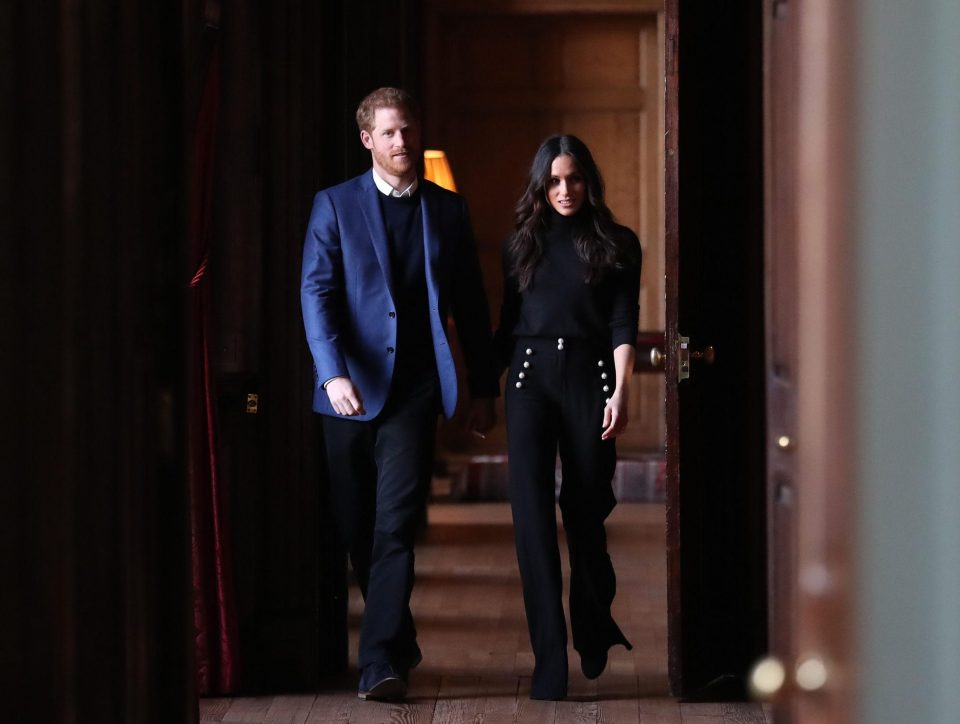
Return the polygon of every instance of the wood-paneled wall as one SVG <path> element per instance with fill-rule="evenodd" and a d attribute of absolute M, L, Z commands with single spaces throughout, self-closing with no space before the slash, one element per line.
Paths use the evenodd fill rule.
<path fill-rule="evenodd" d="M 591 149 L 606 181 L 607 201 L 618 220 L 638 232 L 645 253 L 640 299 L 641 329 L 664 329 L 663 257 L 663 62 L 661 5 L 647 2 L 582 3 L 501 2 L 477 7 L 460 3 L 428 2 L 426 20 L 426 143 L 446 149 L 461 191 L 470 203 L 493 319 L 497 319 L 502 291 L 501 242 L 513 228 L 513 207 L 519 197 L 535 150 L 546 137 L 558 132 L 579 135 Z M 618 442 L 620 452 L 659 450 L 664 444 L 663 381 L 658 375 L 634 377 L 631 404 L 631 425 Z M 469 452 L 504 452 L 506 431 L 501 423 L 485 442 L 472 441 Z"/>

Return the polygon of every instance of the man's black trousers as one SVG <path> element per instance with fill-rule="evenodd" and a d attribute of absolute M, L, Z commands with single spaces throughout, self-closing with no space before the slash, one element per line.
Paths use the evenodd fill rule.
<path fill-rule="evenodd" d="M 414 579 L 414 541 L 423 516 L 431 478 L 438 410 L 439 385 L 435 374 L 412 379 L 395 380 L 385 408 L 374 420 L 362 421 L 324 416 L 323 424 L 333 502 L 342 538 L 366 604 L 360 634 L 358 663 L 361 668 L 376 662 L 386 662 L 402 670 L 421 656 L 409 605 Z"/>

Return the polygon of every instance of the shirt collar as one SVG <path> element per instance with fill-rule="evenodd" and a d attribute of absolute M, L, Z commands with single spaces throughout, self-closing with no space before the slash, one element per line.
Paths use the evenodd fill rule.
<path fill-rule="evenodd" d="M 404 189 L 399 191 L 393 187 L 378 174 L 375 169 L 371 169 L 374 182 L 380 192 L 386 196 L 401 197 L 411 197 L 418 187 L 418 179 L 414 178 L 413 182 Z"/>

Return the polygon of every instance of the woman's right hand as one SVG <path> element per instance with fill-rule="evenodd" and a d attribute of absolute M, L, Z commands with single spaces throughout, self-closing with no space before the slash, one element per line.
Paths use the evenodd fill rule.
<path fill-rule="evenodd" d="M 601 439 L 604 440 L 614 438 L 620 434 L 626 429 L 629 417 L 628 412 L 627 396 L 621 388 L 618 388 L 609 399 L 604 409 Z"/>

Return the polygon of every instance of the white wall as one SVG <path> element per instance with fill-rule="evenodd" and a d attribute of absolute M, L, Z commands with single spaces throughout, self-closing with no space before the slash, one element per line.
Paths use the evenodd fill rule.
<path fill-rule="evenodd" d="M 858 159 L 854 236 L 859 281 L 855 304 L 859 356 L 851 370 L 858 397 L 858 492 L 860 503 L 859 568 L 861 575 L 857 617 L 862 673 L 859 720 L 870 724 L 955 723 L 960 715 L 960 0 L 858 0 L 858 21 L 850 31 L 857 61 L 855 154 Z"/>

